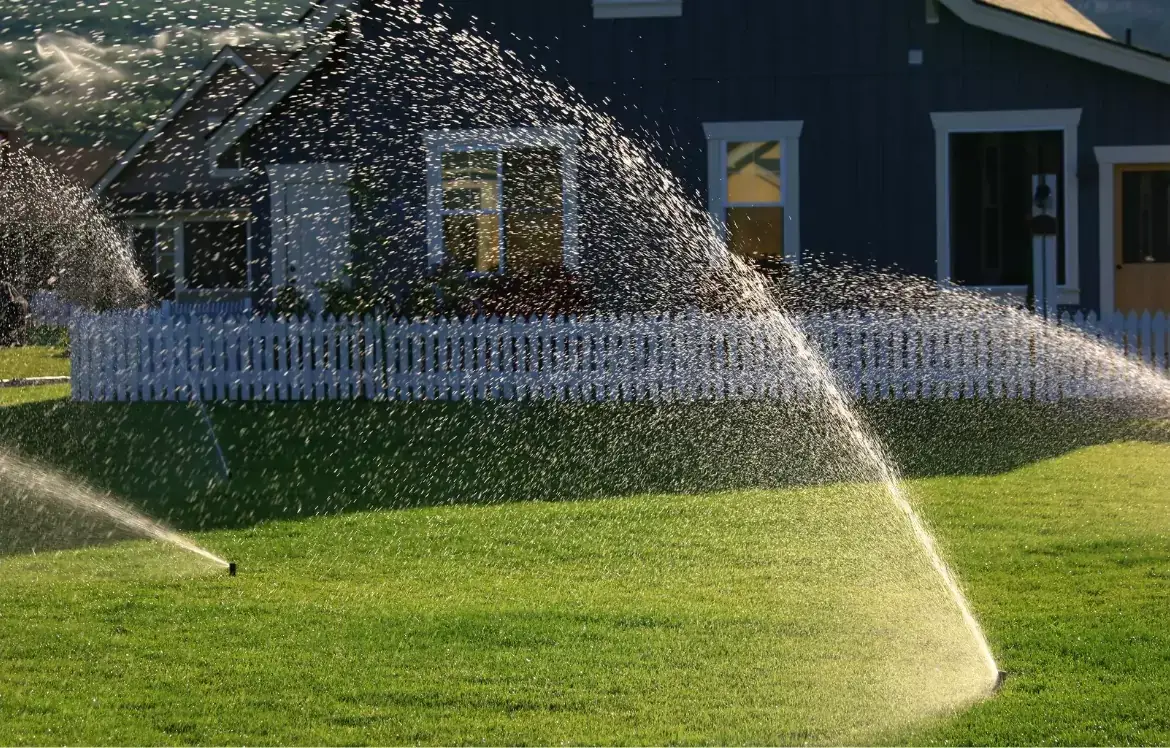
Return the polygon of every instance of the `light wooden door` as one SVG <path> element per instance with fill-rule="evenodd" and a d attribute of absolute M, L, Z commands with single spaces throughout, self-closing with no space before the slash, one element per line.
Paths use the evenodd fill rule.
<path fill-rule="evenodd" d="M 1115 265 L 1115 304 L 1118 311 L 1170 310 L 1170 164 L 1125 164 L 1115 167 L 1114 243 Z"/>

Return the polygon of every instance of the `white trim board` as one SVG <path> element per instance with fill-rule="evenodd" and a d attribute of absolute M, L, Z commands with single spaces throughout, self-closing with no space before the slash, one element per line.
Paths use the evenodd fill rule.
<path fill-rule="evenodd" d="M 653 17 L 681 17 L 683 12 L 683 0 L 593 0 L 593 15 L 595 19 L 639 18 Z"/>
<path fill-rule="evenodd" d="M 562 152 L 561 164 L 563 233 L 562 246 L 562 259 L 565 269 L 576 269 L 580 261 L 579 218 L 578 155 L 579 131 L 573 126 L 548 126 L 486 129 L 433 131 L 422 133 L 426 155 L 427 195 L 427 250 L 428 266 L 433 267 L 441 263 L 445 255 L 443 232 L 443 211 L 442 154 L 446 152 L 474 150 L 497 150 L 509 148 L 559 148 Z M 506 244 L 501 253 L 501 261 L 506 266 Z"/>
<path fill-rule="evenodd" d="M 1170 83 L 1170 60 L 1132 47 L 1128 47 L 1113 40 L 1092 35 L 991 6 L 978 0 L 938 0 L 965 23 L 993 32 L 1164 83 Z"/>
<path fill-rule="evenodd" d="M 1048 131 L 1062 131 L 1063 137 L 1064 193 L 1065 285 L 1058 287 L 1057 303 L 1074 305 L 1080 303 L 1079 234 L 1078 130 L 1082 109 L 1055 109 L 1051 110 L 1020 110 L 931 113 L 935 134 L 936 250 L 937 278 L 941 283 L 950 283 L 951 272 L 950 179 L 950 135 L 962 133 Z"/>
<path fill-rule="evenodd" d="M 1116 312 L 1115 299 L 1116 281 L 1115 270 L 1115 167 L 1119 165 L 1170 163 L 1170 145 L 1152 145 L 1148 146 L 1102 146 L 1094 149 L 1099 168 L 1098 180 L 1099 186 L 1099 224 L 1100 312 L 1102 316 Z"/>
<path fill-rule="evenodd" d="M 801 258 L 800 213 L 800 151 L 799 146 L 804 124 L 802 120 L 780 121 L 711 122 L 703 123 L 708 145 L 708 209 L 721 239 L 726 240 L 726 227 L 722 214 L 725 204 L 723 197 L 726 193 L 725 147 L 728 141 L 779 141 L 781 145 L 781 193 L 784 218 L 784 256 L 786 261 L 799 263 Z"/>
<path fill-rule="evenodd" d="M 253 85 L 253 90 L 260 88 L 266 80 L 229 46 L 225 46 L 200 73 L 196 75 L 168 110 L 137 140 L 125 151 L 119 157 L 96 184 L 93 188 L 94 194 L 102 194 L 133 160 L 175 119 L 221 70 L 229 61 L 249 78 Z"/>
<path fill-rule="evenodd" d="M 320 6 L 310 18 L 306 19 L 306 31 L 312 39 L 301 53 L 268 80 L 264 87 L 225 121 L 209 138 L 209 147 L 212 160 L 216 161 L 236 142 L 261 120 L 277 104 L 311 74 L 333 49 L 336 41 L 341 36 L 340 32 L 329 30 L 330 25 L 353 4 L 355 0 L 333 0 L 327 5 Z"/>

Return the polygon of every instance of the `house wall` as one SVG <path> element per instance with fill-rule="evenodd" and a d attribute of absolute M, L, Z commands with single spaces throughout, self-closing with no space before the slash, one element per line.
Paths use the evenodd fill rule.
<path fill-rule="evenodd" d="M 1079 134 L 1079 263 L 1082 306 L 1095 307 L 1098 299 L 1097 172 L 1092 150 L 1095 146 L 1170 143 L 1170 88 L 1155 82 L 968 26 L 944 9 L 938 24 L 927 24 L 923 0 L 777 2 L 773 0 L 686 0 L 682 18 L 594 20 L 590 0 L 447 0 L 456 26 L 471 18 L 523 58 L 547 67 L 552 76 L 571 82 L 590 102 L 599 102 L 631 131 L 642 127 L 667 147 L 659 149 L 668 166 L 706 200 L 707 166 L 703 121 L 803 120 L 800 185 L 802 250 L 807 254 L 870 261 L 929 276 L 936 274 L 934 134 L 930 112 L 1064 108 L 1083 108 Z M 423 268 L 424 210 L 421 135 L 402 131 L 412 102 L 373 103 L 370 93 L 386 90 L 385 82 L 363 77 L 357 64 L 341 88 L 350 90 L 349 112 L 360 144 L 351 161 L 377 163 L 385 198 L 375 214 L 378 231 L 394 237 L 396 272 L 415 272 Z M 318 126 L 337 124 L 339 114 L 328 117 L 289 102 L 287 117 L 271 117 L 263 138 L 277 145 L 279 159 L 311 158 L 296 136 Z M 367 21 L 354 55 L 378 48 L 379 24 Z M 923 65 L 909 65 L 910 49 L 923 50 Z"/>

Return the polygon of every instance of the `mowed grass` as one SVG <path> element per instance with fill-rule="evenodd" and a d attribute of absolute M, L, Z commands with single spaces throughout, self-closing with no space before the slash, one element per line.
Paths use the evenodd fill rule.
<path fill-rule="evenodd" d="M 24 346 L 20 347 L 0 347 L 0 380 L 47 376 L 67 376 L 70 370 L 70 362 L 67 354 L 61 348 L 48 346 Z"/>
<path fill-rule="evenodd" d="M 443 406 L 223 406 L 211 409 L 233 467 L 231 484 L 218 483 L 209 443 L 195 412 L 182 405 L 91 406 L 47 400 L 0 408 L 3 445 L 67 470 L 195 533 L 196 541 L 242 564 L 238 579 L 156 544 L 134 542 L 32 555 L 18 532 L 0 533 L 11 552 L 0 561 L 0 743 L 759 743 L 908 741 L 927 743 L 1165 743 L 1170 741 L 1170 623 L 1167 619 L 1169 449 L 1157 431 L 1099 427 L 1047 408 L 986 409 L 965 405 L 874 410 L 869 417 L 917 477 L 910 486 L 962 579 L 1010 680 L 1000 695 L 959 713 L 926 719 L 920 700 L 963 679 L 951 641 L 930 638 L 939 607 L 906 581 L 904 537 L 875 535 L 876 495 L 833 486 L 783 487 L 792 473 L 774 468 L 776 442 L 743 430 L 775 414 L 697 409 L 683 414 L 624 406 L 580 409 Z"/>
<path fill-rule="evenodd" d="M 1170 742 L 1170 445 L 1145 442 L 1119 442 L 1086 448 L 1002 475 L 915 481 L 913 491 L 947 550 L 986 629 L 1001 667 L 1010 674 L 1002 693 L 949 720 L 896 737 L 901 742 L 959 744 L 1165 745 Z"/>

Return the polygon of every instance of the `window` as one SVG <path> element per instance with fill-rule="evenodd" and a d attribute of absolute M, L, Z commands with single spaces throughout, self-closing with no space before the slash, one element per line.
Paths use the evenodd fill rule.
<path fill-rule="evenodd" d="M 158 299 L 173 299 L 176 283 L 175 227 L 162 225 L 136 225 L 131 228 L 136 260 L 146 279 L 147 286 Z"/>
<path fill-rule="evenodd" d="M 1078 243 L 1079 233 L 1078 134 L 1081 109 L 1053 110 L 938 112 L 931 113 L 935 134 L 936 250 L 937 274 L 939 282 L 962 282 L 989 292 L 1022 298 L 1033 279 L 1030 231 L 1027 224 L 1031 211 L 1032 174 L 1056 175 L 1058 221 L 1057 278 L 1056 300 L 1060 304 L 1080 304 Z"/>
<path fill-rule="evenodd" d="M 183 237 L 184 279 L 186 288 L 200 290 L 239 290 L 248 288 L 248 226 L 246 221 L 236 220 L 205 220 L 188 222 L 183 225 Z"/>
<path fill-rule="evenodd" d="M 1063 223 L 1064 187 L 1062 159 L 1064 134 L 1059 131 L 956 133 L 951 135 L 950 152 L 951 277 L 956 283 L 973 286 L 1006 288 L 1027 285 L 1032 281 L 1033 239 L 1031 226 L 1033 175 L 1055 175 L 1057 221 Z M 1065 236 L 1062 230 L 1057 236 L 1057 285 L 1065 285 Z"/>
<path fill-rule="evenodd" d="M 724 234 L 730 252 L 756 264 L 767 265 L 786 260 L 795 261 L 800 259 L 798 177 L 800 122 L 749 122 L 745 123 L 710 123 L 706 125 L 709 154 L 709 207 Z"/>
<path fill-rule="evenodd" d="M 1170 262 L 1170 170 L 1157 170 L 1125 171 L 1121 173 L 1120 217 L 1121 227 L 1120 233 L 1122 262 L 1126 264 Z"/>
<path fill-rule="evenodd" d="M 555 265 L 575 266 L 577 250 L 576 136 L 569 128 L 429 133 L 426 137 L 428 153 L 428 241 L 432 266 L 446 260 L 455 268 L 472 273 L 525 272 Z"/>
<path fill-rule="evenodd" d="M 683 0 L 593 0 L 594 17 L 599 19 L 614 18 L 672 17 L 678 17 L 682 15 Z"/>

